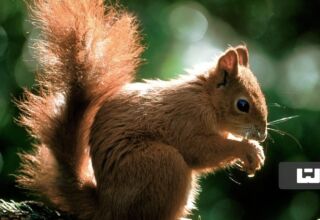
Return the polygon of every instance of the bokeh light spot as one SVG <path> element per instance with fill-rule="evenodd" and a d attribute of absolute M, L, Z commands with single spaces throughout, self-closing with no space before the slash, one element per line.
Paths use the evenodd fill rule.
<path fill-rule="evenodd" d="M 303 108 L 313 110 L 320 110 L 320 100 L 318 96 L 319 91 L 320 87 L 320 48 L 315 46 L 305 46 L 294 49 L 294 51 L 288 58 L 284 64 L 285 78 L 284 76 L 281 83 L 279 83 L 279 94 L 283 96 L 288 105 L 292 107 L 299 108 Z"/>
<path fill-rule="evenodd" d="M 294 198 L 292 199 L 289 212 L 290 210 L 291 219 L 296 220 L 302 220 L 300 219 L 308 220 L 312 218 L 317 212 L 319 204 L 319 199 L 317 194 L 313 192 L 302 192 L 297 194 L 296 194 Z"/>
<path fill-rule="evenodd" d="M 207 39 L 198 42 L 190 45 L 188 45 L 183 57 L 183 65 L 188 68 L 197 65 L 202 65 L 203 62 L 210 62 L 212 67 L 212 65 L 216 62 L 218 57 L 221 53 L 221 50 L 214 47 L 213 46 Z"/>
<path fill-rule="evenodd" d="M 255 75 L 257 76 L 258 80 L 263 88 L 263 89 L 267 89 L 272 88 L 274 81 L 275 83 L 276 77 L 276 72 L 274 64 L 271 59 L 267 56 L 261 51 L 256 50 L 256 48 L 252 48 L 254 49 L 250 51 L 250 64 Z M 251 49 L 250 47 L 249 50 Z"/>
<path fill-rule="evenodd" d="M 290 59 L 288 63 L 287 62 L 288 80 L 290 85 L 295 88 L 295 90 L 299 92 L 303 92 L 313 90 L 317 83 L 319 79 L 319 75 L 318 63 L 320 59 L 320 54 L 316 57 L 313 56 L 310 52 L 308 52 L 295 54 L 295 55 L 289 58 Z"/>
<path fill-rule="evenodd" d="M 179 5 L 173 8 L 170 14 L 169 19 L 169 23 L 173 31 L 175 37 L 181 40 L 192 42 L 198 41 L 202 39 L 206 32 L 208 28 L 208 21 L 206 17 L 197 7 L 192 4 L 187 4 L 183 5 Z"/>

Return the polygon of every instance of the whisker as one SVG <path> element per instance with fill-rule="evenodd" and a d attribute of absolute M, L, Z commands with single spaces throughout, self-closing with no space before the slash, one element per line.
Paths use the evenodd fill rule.
<path fill-rule="evenodd" d="M 275 107 L 284 108 L 288 108 L 285 106 L 281 105 L 278 103 L 269 103 L 268 106 L 271 107 Z"/>
<path fill-rule="evenodd" d="M 238 185 L 241 185 L 242 183 L 236 180 L 233 175 L 230 169 L 230 167 L 224 171 L 227 173 L 228 177 L 230 180 Z"/>
<path fill-rule="evenodd" d="M 272 121 L 267 123 L 269 125 L 273 125 L 285 122 L 292 119 L 299 117 L 299 115 L 295 115 L 287 117 L 286 117 Z"/>
<path fill-rule="evenodd" d="M 241 185 L 242 183 L 234 179 L 234 178 L 230 173 L 228 176 L 229 179 L 238 185 Z"/>
<path fill-rule="evenodd" d="M 291 134 L 287 132 L 277 129 L 268 127 L 267 129 L 274 132 L 279 134 L 283 136 L 287 135 L 289 137 L 298 145 L 300 150 L 303 151 L 303 147 L 297 138 L 295 137 Z"/>

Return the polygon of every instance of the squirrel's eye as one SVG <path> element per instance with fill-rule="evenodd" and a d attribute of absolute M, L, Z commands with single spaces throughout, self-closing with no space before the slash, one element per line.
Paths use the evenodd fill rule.
<path fill-rule="evenodd" d="M 249 111 L 250 106 L 248 101 L 244 99 L 239 99 L 238 101 L 237 99 L 236 106 L 237 107 L 239 111 L 248 113 Z"/>

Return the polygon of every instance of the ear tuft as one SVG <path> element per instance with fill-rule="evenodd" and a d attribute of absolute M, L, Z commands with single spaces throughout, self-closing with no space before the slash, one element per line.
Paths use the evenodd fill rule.
<path fill-rule="evenodd" d="M 236 47 L 236 52 L 237 50 L 239 60 L 239 64 L 244 66 L 247 67 L 249 66 L 249 55 L 248 50 L 246 46 L 241 45 Z"/>
<path fill-rule="evenodd" d="M 219 59 L 217 68 L 224 71 L 227 71 L 228 73 L 237 74 L 238 70 L 238 55 L 236 51 L 236 50 L 232 49 L 228 49 Z"/>

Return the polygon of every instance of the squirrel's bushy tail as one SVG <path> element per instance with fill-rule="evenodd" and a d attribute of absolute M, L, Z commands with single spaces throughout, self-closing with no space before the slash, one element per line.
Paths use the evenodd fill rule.
<path fill-rule="evenodd" d="M 83 220 L 92 218 L 96 206 L 94 178 L 89 168 L 88 138 L 91 124 L 101 101 L 113 95 L 126 83 L 132 80 L 135 70 L 139 63 L 139 57 L 142 51 L 139 41 L 137 27 L 134 17 L 123 11 L 111 7 L 104 9 L 103 0 L 35 0 L 30 7 L 35 22 L 41 30 L 41 35 L 35 46 L 38 59 L 41 65 L 41 72 L 37 77 L 38 88 L 36 94 L 26 90 L 24 99 L 18 103 L 22 112 L 20 122 L 37 141 L 34 153 L 22 155 L 22 166 L 21 173 L 18 177 L 18 184 L 46 198 L 62 210 L 78 214 Z"/>

